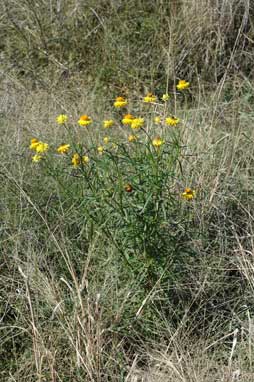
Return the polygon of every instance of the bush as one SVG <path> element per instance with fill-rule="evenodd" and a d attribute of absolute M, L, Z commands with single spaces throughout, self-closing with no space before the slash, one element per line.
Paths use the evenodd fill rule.
<path fill-rule="evenodd" d="M 182 123 L 179 118 L 167 115 L 167 94 L 164 101 L 158 101 L 154 95 L 148 94 L 141 103 L 131 102 L 136 115 L 128 114 L 123 115 L 116 107 L 112 119 L 103 121 L 94 121 L 87 115 L 81 116 L 78 122 L 81 126 L 76 130 L 66 115 L 59 115 L 56 120 L 66 129 L 66 142 L 55 148 L 33 137 L 30 148 L 37 152 L 32 158 L 39 171 L 53 178 L 58 190 L 58 197 L 64 209 L 76 209 L 79 223 L 79 230 L 88 232 L 87 242 L 92 241 L 98 233 L 106 248 L 112 246 L 125 270 L 141 280 L 144 294 L 159 281 L 163 285 L 168 284 L 167 289 L 174 283 L 178 283 L 186 278 L 186 268 L 192 261 L 193 252 L 189 246 L 189 240 L 193 232 L 191 204 L 196 192 L 188 187 L 184 192 L 183 180 L 179 177 L 183 152 L 180 129 L 178 125 Z M 108 133 L 103 139 L 103 144 L 94 136 L 88 140 L 90 129 L 98 130 L 102 124 Z M 118 97 L 115 103 L 123 104 L 128 103 L 126 99 Z M 154 131 L 155 124 L 160 132 L 159 136 Z M 55 220 L 54 215 L 48 221 Z M 56 205 L 53 211 L 59 210 Z"/>

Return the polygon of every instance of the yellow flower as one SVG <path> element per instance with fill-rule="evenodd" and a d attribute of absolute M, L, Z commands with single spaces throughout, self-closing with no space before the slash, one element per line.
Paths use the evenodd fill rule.
<path fill-rule="evenodd" d="M 134 118 L 135 117 L 131 114 L 127 114 L 123 116 L 122 123 L 125 125 L 131 125 L 132 122 Z"/>
<path fill-rule="evenodd" d="M 32 138 L 30 142 L 30 146 L 28 147 L 32 150 L 35 150 L 37 146 L 39 143 L 39 142 L 36 138 Z"/>
<path fill-rule="evenodd" d="M 104 120 L 103 122 L 104 128 L 109 128 L 113 126 L 114 125 L 114 121 L 112 120 Z"/>
<path fill-rule="evenodd" d="M 102 146 L 98 146 L 97 150 L 100 156 L 101 155 L 102 155 L 104 151 L 104 147 Z"/>
<path fill-rule="evenodd" d="M 171 96 L 167 93 L 165 94 L 163 94 L 162 99 L 164 102 L 168 101 L 170 97 Z"/>
<path fill-rule="evenodd" d="M 69 151 L 70 147 L 70 144 L 63 144 L 61 145 L 57 148 L 57 152 L 61 154 L 65 154 Z"/>
<path fill-rule="evenodd" d="M 180 121 L 180 119 L 173 116 L 169 117 L 167 117 L 165 121 L 167 125 L 172 126 L 176 126 Z"/>
<path fill-rule="evenodd" d="M 78 153 L 74 153 L 73 157 L 72 158 L 72 164 L 75 168 L 79 166 L 81 163 L 86 164 L 89 162 L 89 157 L 87 156 L 83 156 L 81 157 Z"/>
<path fill-rule="evenodd" d="M 76 167 L 80 164 L 80 155 L 77 153 L 75 153 L 72 158 L 72 164 L 75 168 Z"/>
<path fill-rule="evenodd" d="M 156 102 L 157 97 L 151 93 L 149 93 L 144 97 L 143 101 L 146 103 L 151 103 Z"/>
<path fill-rule="evenodd" d="M 37 154 L 33 156 L 32 159 L 33 162 L 39 162 L 43 157 L 41 155 Z"/>
<path fill-rule="evenodd" d="M 161 118 L 159 116 L 155 116 L 157 117 L 154 117 L 154 123 L 156 124 L 160 124 L 161 122 Z"/>
<path fill-rule="evenodd" d="M 152 140 L 152 145 L 157 148 L 164 144 L 166 142 L 159 137 L 157 137 Z"/>
<path fill-rule="evenodd" d="M 49 147 L 50 146 L 46 143 L 39 141 L 35 148 L 35 149 L 37 153 L 43 153 L 47 151 Z"/>
<path fill-rule="evenodd" d="M 130 142 L 134 142 L 138 140 L 138 136 L 134 135 L 132 135 L 132 134 L 128 136 L 128 141 Z"/>
<path fill-rule="evenodd" d="M 196 194 L 195 190 L 194 190 L 190 188 L 186 188 L 184 192 L 180 195 L 185 199 L 188 200 L 192 200 L 195 196 Z"/>
<path fill-rule="evenodd" d="M 91 118 L 87 115 L 82 115 L 79 120 L 78 123 L 81 126 L 87 126 L 91 124 L 93 122 Z"/>
<path fill-rule="evenodd" d="M 30 145 L 31 144 L 38 142 L 38 139 L 34 138 L 33 137 L 30 141 Z"/>
<path fill-rule="evenodd" d="M 59 125 L 66 123 L 68 120 L 68 116 L 64 114 L 61 114 L 57 116 L 56 121 Z"/>
<path fill-rule="evenodd" d="M 106 135 L 103 139 L 104 143 L 107 144 L 109 143 L 110 138 L 107 136 Z"/>
<path fill-rule="evenodd" d="M 190 84 L 190 83 L 185 80 L 179 80 L 178 84 L 176 86 L 178 90 L 183 90 L 189 88 Z"/>
<path fill-rule="evenodd" d="M 123 97 L 117 97 L 114 103 L 114 106 L 117 108 L 125 107 L 128 103 L 126 99 Z"/>
<path fill-rule="evenodd" d="M 89 157 L 87 156 L 82 156 L 82 162 L 83 164 L 87 164 L 89 161 Z"/>
<path fill-rule="evenodd" d="M 138 129 L 144 125 L 144 118 L 134 118 L 131 123 L 131 128 L 134 129 Z"/>

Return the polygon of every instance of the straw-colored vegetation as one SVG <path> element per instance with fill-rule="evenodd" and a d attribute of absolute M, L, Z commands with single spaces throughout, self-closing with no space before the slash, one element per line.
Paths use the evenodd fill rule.
<path fill-rule="evenodd" d="M 253 225 L 254 195 L 253 189 L 254 163 L 254 80 L 253 76 L 254 40 L 254 6 L 247 0 L 114 1 L 8 0 L 1 3 L 0 32 L 0 85 L 1 178 L 0 201 L 1 222 L 0 231 L 0 380 L 10 382 L 124 381 L 129 382 L 214 382 L 253 381 L 254 346 L 254 260 Z"/>

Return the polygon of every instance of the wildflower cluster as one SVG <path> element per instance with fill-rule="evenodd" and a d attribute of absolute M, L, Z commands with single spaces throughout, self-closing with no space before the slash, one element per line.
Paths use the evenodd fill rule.
<path fill-rule="evenodd" d="M 43 159 L 43 166 L 48 167 L 51 175 L 63 186 L 64 178 L 70 186 L 64 187 L 63 192 L 74 187 L 78 183 L 81 189 L 82 209 L 86 223 L 90 221 L 100 227 L 104 227 L 103 232 L 111 241 L 114 236 L 114 244 L 130 266 L 135 268 L 141 260 L 149 269 L 154 263 L 166 264 L 168 249 L 175 245 L 175 237 L 183 226 L 169 221 L 180 212 L 179 205 L 184 200 L 191 202 L 196 195 L 194 190 L 190 188 L 179 187 L 177 181 L 178 165 L 182 151 L 180 130 L 177 125 L 183 126 L 180 119 L 169 112 L 170 106 L 170 95 L 166 93 L 160 99 L 152 93 L 148 93 L 141 102 L 147 104 L 146 108 L 153 108 L 138 113 L 138 108 L 134 107 L 132 112 L 127 98 L 120 96 L 113 101 L 114 110 L 111 116 L 99 121 L 86 114 L 80 116 L 73 127 L 69 116 L 62 114 L 56 117 L 56 122 L 67 130 L 70 141 L 61 142 L 55 147 L 35 138 L 31 139 L 30 149 L 36 153 L 32 157 L 32 162 L 39 162 Z M 87 130 L 100 132 L 107 128 L 108 135 L 101 134 L 100 139 L 93 138 L 90 142 L 87 138 Z M 74 129 L 80 129 L 79 142 L 75 141 Z M 179 86 L 183 89 L 189 86 L 180 81 Z M 68 181 L 73 174 L 78 174 L 70 183 Z M 125 113 L 121 113 L 121 108 L 126 108 Z M 153 110 L 155 104 L 157 110 Z"/>

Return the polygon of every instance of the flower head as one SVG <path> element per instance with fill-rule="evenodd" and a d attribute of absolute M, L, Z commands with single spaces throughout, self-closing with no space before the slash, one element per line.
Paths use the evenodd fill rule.
<path fill-rule="evenodd" d="M 182 90 L 189 88 L 190 84 L 190 83 L 185 80 L 179 80 L 178 84 L 176 85 L 177 89 L 181 91 Z"/>
<path fill-rule="evenodd" d="M 75 168 L 79 166 L 81 164 L 87 164 L 89 161 L 89 157 L 87 156 L 80 156 L 78 153 L 74 153 L 73 157 L 72 158 L 72 164 Z"/>
<path fill-rule="evenodd" d="M 98 146 L 97 150 L 100 156 L 101 155 L 102 155 L 104 151 L 104 147 L 102 146 Z"/>
<path fill-rule="evenodd" d="M 36 138 L 32 138 L 30 141 L 30 146 L 28 147 L 32 150 L 35 150 L 37 146 L 39 143 L 39 142 Z"/>
<path fill-rule="evenodd" d="M 127 100 L 123 97 L 118 97 L 115 99 L 114 106 L 117 108 L 125 107 L 128 103 Z"/>
<path fill-rule="evenodd" d="M 70 144 L 64 144 L 60 145 L 57 149 L 57 152 L 61 154 L 65 154 L 68 153 L 68 152 L 70 148 Z"/>
<path fill-rule="evenodd" d="M 166 142 L 159 137 L 157 137 L 152 140 L 152 145 L 156 148 L 158 148 Z"/>
<path fill-rule="evenodd" d="M 173 116 L 169 117 L 167 117 L 165 121 L 167 125 L 172 126 L 176 126 L 180 121 L 180 119 Z"/>
<path fill-rule="evenodd" d="M 91 124 L 93 122 L 91 118 L 87 115 L 82 115 L 78 121 L 78 124 L 81 126 L 87 126 Z"/>
<path fill-rule="evenodd" d="M 187 200 L 191 200 L 195 197 L 196 193 L 195 190 L 194 190 L 190 188 L 185 188 L 184 192 L 181 194 L 182 198 L 186 199 Z"/>
<path fill-rule="evenodd" d="M 75 168 L 76 167 L 80 164 L 80 155 L 78 153 L 74 153 L 73 157 L 72 158 L 72 164 Z"/>
<path fill-rule="evenodd" d="M 131 114 L 126 114 L 123 116 L 122 123 L 125 125 L 131 125 L 132 121 L 134 120 L 134 116 Z"/>
<path fill-rule="evenodd" d="M 125 191 L 129 193 L 133 191 L 133 189 L 132 185 L 128 183 L 128 185 L 127 183 L 124 187 Z"/>
<path fill-rule="evenodd" d="M 171 96 L 167 93 L 165 94 L 163 94 L 162 99 L 164 102 L 168 101 L 170 97 Z"/>
<path fill-rule="evenodd" d="M 33 162 L 39 162 L 43 157 L 41 155 L 37 154 L 33 156 L 32 159 Z"/>
<path fill-rule="evenodd" d="M 131 128 L 135 130 L 136 129 L 137 129 L 141 128 L 144 124 L 144 118 L 134 118 L 132 121 L 130 127 L 131 125 Z"/>
<path fill-rule="evenodd" d="M 161 122 L 161 118 L 159 116 L 155 116 L 157 117 L 154 117 L 154 123 L 156 124 L 160 124 Z"/>
<path fill-rule="evenodd" d="M 35 148 L 35 151 L 38 153 L 43 153 L 47 151 L 49 147 L 50 146 L 46 143 L 39 141 L 41 142 L 38 142 Z"/>
<path fill-rule="evenodd" d="M 89 161 L 89 157 L 87 156 L 82 156 L 82 162 L 83 164 L 87 164 Z"/>
<path fill-rule="evenodd" d="M 61 114 L 57 116 L 56 121 L 59 125 L 66 123 L 68 120 L 68 116 L 64 114 Z"/>
<path fill-rule="evenodd" d="M 112 120 L 104 120 L 103 123 L 104 128 L 109 128 L 113 126 L 114 125 L 114 121 Z"/>
<path fill-rule="evenodd" d="M 152 93 L 148 93 L 143 99 L 144 102 L 147 103 L 151 103 L 156 102 L 157 97 Z"/>
<path fill-rule="evenodd" d="M 104 143 L 107 144 L 109 143 L 110 139 L 108 136 L 105 136 L 103 139 Z"/>
<path fill-rule="evenodd" d="M 136 135 L 130 134 L 128 137 L 128 141 L 131 142 L 136 142 L 138 140 L 138 136 Z"/>

